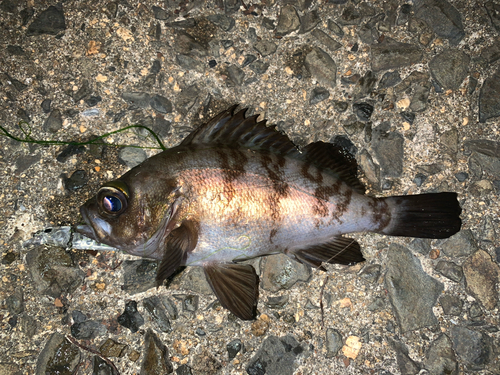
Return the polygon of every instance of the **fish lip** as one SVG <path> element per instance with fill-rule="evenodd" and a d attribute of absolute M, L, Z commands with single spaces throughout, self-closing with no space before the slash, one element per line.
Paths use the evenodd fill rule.
<path fill-rule="evenodd" d="M 95 229 L 92 224 L 92 222 L 89 217 L 89 213 L 87 207 L 84 205 L 80 207 L 80 213 L 83 218 L 84 222 L 85 220 L 86 225 L 79 225 L 75 227 L 75 231 L 86 237 L 87 237 L 99 242 L 100 241 L 97 236 Z"/>

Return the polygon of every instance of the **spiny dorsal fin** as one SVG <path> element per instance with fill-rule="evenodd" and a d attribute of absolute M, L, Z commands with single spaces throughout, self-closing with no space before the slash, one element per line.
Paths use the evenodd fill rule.
<path fill-rule="evenodd" d="M 259 286 L 259 278 L 251 265 L 245 264 L 208 264 L 203 267 L 208 281 L 221 304 L 242 320 L 250 320 L 255 318 L 258 298 Z"/>
<path fill-rule="evenodd" d="M 234 105 L 204 124 L 187 136 L 181 144 L 183 146 L 193 144 L 215 144 L 233 147 L 267 151 L 281 155 L 294 156 L 299 155 L 299 151 L 287 136 L 281 133 L 274 128 L 266 126 L 266 120 L 257 122 L 257 115 L 245 118 L 246 108 L 234 114 L 237 105 Z"/>
<path fill-rule="evenodd" d="M 302 150 L 301 159 L 314 165 L 321 170 L 325 170 L 336 175 L 344 182 L 360 194 L 364 194 L 365 188 L 358 178 L 357 175 L 357 163 L 355 158 L 345 150 L 342 147 L 320 141 L 308 145 Z"/>

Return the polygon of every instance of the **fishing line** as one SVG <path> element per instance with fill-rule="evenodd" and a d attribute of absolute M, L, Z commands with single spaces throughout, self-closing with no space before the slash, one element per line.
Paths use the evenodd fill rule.
<path fill-rule="evenodd" d="M 114 131 L 106 133 L 86 142 L 59 141 L 53 140 L 40 140 L 34 139 L 31 135 L 32 132 L 30 124 L 24 121 L 19 121 L 18 126 L 19 128 L 24 135 L 24 138 L 17 137 L 9 132 L 4 126 L 0 126 L 0 134 L 19 142 L 46 145 L 71 145 L 75 146 L 92 145 L 103 145 L 119 147 L 128 147 L 148 149 L 160 149 L 163 151 L 167 149 L 154 131 L 147 127 L 139 124 L 130 125 Z M 134 128 L 147 130 L 156 141 L 160 147 L 129 145 L 113 144 L 103 143 L 105 142 L 98 143 L 98 141 L 110 136 Z M 22 125 L 27 125 L 27 129 Z"/>

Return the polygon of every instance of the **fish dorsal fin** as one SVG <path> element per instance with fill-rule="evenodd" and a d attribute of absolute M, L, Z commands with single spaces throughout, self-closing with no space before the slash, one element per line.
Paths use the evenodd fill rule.
<path fill-rule="evenodd" d="M 204 266 L 204 270 L 208 281 L 222 306 L 226 308 L 242 320 L 250 320 L 255 318 L 258 298 L 259 286 L 259 278 L 251 265 L 245 264 L 234 264 L 229 263 L 225 264 L 209 264 Z"/>
<path fill-rule="evenodd" d="M 231 147 L 254 149 L 255 150 L 265 150 L 276 154 L 293 156 L 299 154 L 298 149 L 286 135 L 279 132 L 273 127 L 266 126 L 266 120 L 257 122 L 257 115 L 252 116 L 245 118 L 246 108 L 234 114 L 238 105 L 234 105 L 221 113 L 189 134 L 182 142 L 181 146 L 196 144 L 208 144 L 223 145 Z"/>
<path fill-rule="evenodd" d="M 197 225 L 190 221 L 184 221 L 179 227 L 171 231 L 167 238 L 163 257 L 157 271 L 156 280 L 157 288 L 162 284 L 164 280 L 171 276 L 180 266 L 184 265 L 188 254 L 191 251 L 196 247 L 198 236 Z"/>
<path fill-rule="evenodd" d="M 341 147 L 333 144 L 320 141 L 309 144 L 301 150 L 302 152 L 300 159 L 313 164 L 321 170 L 325 170 L 336 175 L 344 182 L 360 194 L 364 194 L 365 188 L 357 176 L 357 170 L 358 166 L 356 160 L 351 154 Z"/>

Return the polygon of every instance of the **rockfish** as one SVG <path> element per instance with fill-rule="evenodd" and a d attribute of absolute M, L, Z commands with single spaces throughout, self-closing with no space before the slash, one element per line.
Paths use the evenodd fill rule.
<path fill-rule="evenodd" d="M 188 135 L 181 144 L 151 157 L 116 180 L 104 184 L 93 198 L 87 201 L 79 211 L 88 225 L 78 226 L 77 231 L 93 239 L 131 254 L 160 261 L 156 279 L 158 286 L 181 266 L 202 266 L 215 294 L 223 306 L 242 319 L 254 319 L 256 312 L 259 278 L 252 266 L 241 261 L 252 258 L 281 252 L 302 263 L 324 270 L 321 263 L 353 264 L 364 260 L 358 242 L 342 235 L 354 232 L 374 232 L 389 235 L 428 238 L 446 238 L 461 230 L 461 208 L 454 192 L 378 198 L 364 195 L 365 190 L 357 176 L 357 165 L 355 159 L 330 143 L 315 142 L 300 150 L 285 135 L 257 120 L 257 116 L 245 117 L 245 110 L 237 112 L 234 105 Z"/>

